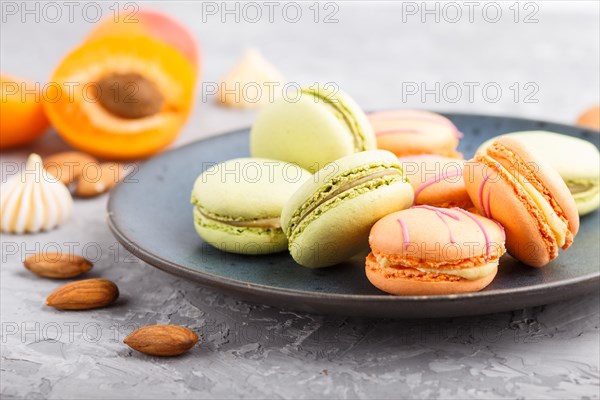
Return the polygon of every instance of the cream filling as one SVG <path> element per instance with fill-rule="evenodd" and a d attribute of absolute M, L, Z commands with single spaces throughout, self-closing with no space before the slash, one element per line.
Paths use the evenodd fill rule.
<path fill-rule="evenodd" d="M 490 275 L 495 271 L 499 264 L 499 259 L 489 261 L 488 263 L 476 267 L 457 269 L 437 269 L 418 267 L 405 267 L 407 268 L 411 268 L 425 273 L 457 276 L 469 280 L 476 280 Z M 380 265 L 385 268 L 395 265 L 385 257 L 377 256 L 377 260 Z"/>
<path fill-rule="evenodd" d="M 586 192 L 591 190 L 596 186 L 593 182 L 589 181 L 576 181 L 571 180 L 564 182 L 568 185 L 567 186 L 572 194 L 577 194 Z"/>
<path fill-rule="evenodd" d="M 355 188 L 363 184 L 386 176 L 395 175 L 400 175 L 402 174 L 400 170 L 392 168 L 388 168 L 362 177 L 344 184 L 334 191 L 319 201 L 307 208 L 299 218 L 296 225 L 300 225 L 301 222 L 317 208 L 330 200 L 347 191 Z"/>
<path fill-rule="evenodd" d="M 325 94 L 305 89 L 301 92 L 306 94 L 311 95 L 322 101 L 336 117 L 336 118 L 344 123 L 353 137 L 354 148 L 356 152 L 367 150 L 365 147 L 365 140 L 359 124 L 353 116 L 353 113 L 344 106 L 338 97 L 330 97 Z"/>
<path fill-rule="evenodd" d="M 272 218 L 268 218 L 262 219 L 241 221 L 229 220 L 214 217 L 202 212 L 202 210 L 198 207 L 196 207 L 197 211 L 206 219 L 232 226 L 241 227 L 270 228 L 278 229 L 281 228 L 280 217 Z"/>
<path fill-rule="evenodd" d="M 548 201 L 531 183 L 526 180 L 526 177 L 519 173 L 515 174 L 511 174 L 507 169 L 490 157 L 486 155 L 484 156 L 489 163 L 493 163 L 507 174 L 513 177 L 524 191 L 529 195 L 541 211 L 552 231 L 559 247 L 562 247 L 565 243 L 568 230 L 568 226 L 557 214 Z"/>
<path fill-rule="evenodd" d="M 590 197 L 597 195 L 600 191 L 599 182 L 594 180 L 590 181 L 578 180 L 565 180 L 567 186 L 575 199 L 580 199 Z"/>

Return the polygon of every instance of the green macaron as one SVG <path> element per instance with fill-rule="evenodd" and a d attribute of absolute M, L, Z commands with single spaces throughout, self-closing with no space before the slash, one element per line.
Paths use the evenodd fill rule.
<path fill-rule="evenodd" d="M 287 248 L 287 239 L 281 227 L 280 217 L 283 206 L 292 194 L 312 175 L 297 165 L 274 160 L 255 158 L 237 158 L 209 167 L 196 179 L 190 200 L 194 206 L 193 214 L 196 231 L 206 242 L 223 251 L 242 254 L 265 254 L 283 251 Z"/>
<path fill-rule="evenodd" d="M 600 153 L 594 144 L 585 140 L 549 131 L 523 131 L 506 134 L 509 136 L 516 137 L 533 149 L 551 165 L 560 175 L 567 185 L 575 200 L 579 214 L 584 215 L 596 210 L 600 205 Z M 483 143 L 476 152 L 480 152 L 491 144 L 497 138 L 493 138 Z"/>
<path fill-rule="evenodd" d="M 276 159 L 294 163 L 314 173 L 328 163 L 345 156 L 358 152 L 376 149 L 376 140 L 370 124 L 365 114 L 351 97 L 332 86 L 330 87 L 306 88 L 301 90 L 297 98 L 289 99 L 282 97 L 266 107 L 260 112 L 251 130 L 250 145 L 252 156 Z"/>
<path fill-rule="evenodd" d="M 282 227 L 288 238 L 290 252 L 295 261 L 306 267 L 315 268 L 330 266 L 344 261 L 368 248 L 368 237 L 370 229 L 376 221 L 388 214 L 411 206 L 414 195 L 412 187 L 404 177 L 402 169 L 395 155 L 382 149 L 353 154 L 332 162 L 316 173 L 313 179 L 307 180 L 285 205 L 281 217 Z"/>

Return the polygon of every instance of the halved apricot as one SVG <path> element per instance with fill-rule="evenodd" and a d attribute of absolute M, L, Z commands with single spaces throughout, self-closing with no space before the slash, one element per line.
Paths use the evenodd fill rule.
<path fill-rule="evenodd" d="M 99 157 L 110 159 L 131 159 L 149 156 L 173 141 L 185 123 L 192 107 L 196 76 L 194 67 L 180 52 L 164 42 L 142 35 L 105 35 L 97 39 L 86 42 L 67 56 L 57 68 L 45 93 L 44 105 L 48 116 L 60 135 L 73 147 Z"/>
<path fill-rule="evenodd" d="M 30 143 L 47 131 L 49 123 L 44 112 L 41 90 L 41 85 L 11 76 L 5 75 L 0 75 L 0 149 L 4 150 L 10 148 L 18 147 Z"/>
<path fill-rule="evenodd" d="M 111 35 L 146 35 L 169 44 L 181 52 L 194 66 L 198 67 L 199 57 L 198 44 L 194 37 L 184 25 L 168 15 L 158 10 L 145 9 L 131 12 L 123 10 L 115 17 L 108 18 L 102 21 L 93 29 L 87 40 L 92 40 Z"/>

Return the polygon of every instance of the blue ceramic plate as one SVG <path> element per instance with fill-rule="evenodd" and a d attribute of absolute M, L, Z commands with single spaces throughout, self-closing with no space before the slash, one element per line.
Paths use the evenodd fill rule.
<path fill-rule="evenodd" d="M 597 211 L 582 218 L 580 231 L 572 247 L 543 269 L 527 268 L 508 255 L 503 257 L 498 275 L 491 285 L 481 292 L 469 294 L 434 296 L 394 297 L 375 289 L 364 276 L 364 255 L 339 266 L 318 270 L 310 270 L 297 265 L 287 253 L 264 256 L 245 256 L 225 253 L 213 248 L 201 240 L 194 230 L 190 194 L 194 180 L 204 169 L 217 162 L 249 155 L 249 129 L 244 129 L 193 143 L 160 155 L 145 163 L 130 181 L 122 183 L 111 192 L 108 208 L 108 223 L 116 238 L 130 251 L 145 262 L 171 273 L 233 294 L 248 300 L 280 307 L 317 313 L 379 317 L 433 317 L 481 314 L 516 309 L 558 301 L 597 289 L 600 281 L 599 262 L 599 215 Z M 524 119 L 462 114 L 446 114 L 464 134 L 459 149 L 469 158 L 484 140 L 503 133 L 521 130 L 549 130 L 586 139 L 599 146 L 600 134 L 575 127 Z"/>

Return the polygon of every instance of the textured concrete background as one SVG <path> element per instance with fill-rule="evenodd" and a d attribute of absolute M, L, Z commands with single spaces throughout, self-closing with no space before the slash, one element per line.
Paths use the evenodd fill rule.
<path fill-rule="evenodd" d="M 523 398 L 599 398 L 599 341 L 600 295 L 596 293 L 565 302 L 536 308 L 470 318 L 398 321 L 353 319 L 299 314 L 258 305 L 252 305 L 176 278 L 131 258 L 110 234 L 105 222 L 106 195 L 89 201 L 76 200 L 73 219 L 55 231 L 31 236 L 2 235 L 1 300 L 1 394 L 3 398 Z M 286 22 L 279 5 L 270 24 L 265 3 L 258 3 L 264 15 L 258 23 L 235 21 L 235 15 L 207 15 L 199 2 L 151 3 L 152 7 L 166 9 L 189 25 L 202 43 L 204 81 L 216 82 L 248 47 L 257 47 L 292 81 L 304 83 L 336 81 L 368 110 L 403 105 L 402 83 L 461 86 L 466 90 L 459 102 L 452 91 L 438 99 L 408 96 L 405 106 L 440 110 L 515 115 L 571 123 L 581 110 L 599 101 L 599 7 L 594 2 L 538 2 L 519 5 L 518 23 L 511 2 L 502 2 L 502 18 L 493 24 L 494 10 L 479 2 L 470 23 L 466 3 L 458 2 L 464 17 L 454 24 L 455 12 L 447 7 L 437 23 L 434 15 L 403 15 L 402 5 L 389 2 L 320 4 L 317 24 L 310 3 L 302 3 L 303 16 L 298 23 Z M 63 17 L 57 22 L 35 21 L 35 15 L 8 15 L 4 1 L 1 29 L 1 70 L 44 82 L 61 57 L 81 39 L 91 26 L 76 9 L 71 23 L 62 2 Z M 34 277 L 20 265 L 25 254 L 53 248 L 87 254 L 97 262 L 90 276 L 111 279 L 119 285 L 123 296 L 113 308 L 89 312 L 58 312 L 43 306 L 45 297 L 61 283 Z M 134 327 L 155 323 L 183 324 L 199 332 L 201 344 L 183 358 L 155 359 L 129 350 L 121 341 Z M 256 112 L 222 109 L 199 94 L 195 114 L 175 145 L 251 124 Z M 4 180 L 6 163 L 20 162 L 33 150 L 45 155 L 66 147 L 53 132 L 31 148 L 1 154 Z M 497 83 L 503 92 L 496 103 L 477 89 L 469 100 L 464 82 Z M 322 19 L 337 8 L 336 23 L 325 24 Z M 4 251 L 13 243 L 19 248 L 16 255 Z M 114 2 L 101 3 L 106 16 Z M 538 22 L 523 23 L 527 15 Z M 521 90 L 515 99 L 514 82 Z M 221 2 L 211 3 L 223 12 Z"/>

